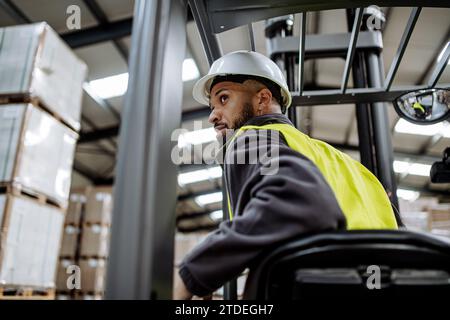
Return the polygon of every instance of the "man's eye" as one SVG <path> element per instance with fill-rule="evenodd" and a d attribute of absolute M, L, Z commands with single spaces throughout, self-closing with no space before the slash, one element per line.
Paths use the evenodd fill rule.
<path fill-rule="evenodd" d="M 220 98 L 220 102 L 223 104 L 228 100 L 228 96 L 226 95 L 222 95 Z"/>

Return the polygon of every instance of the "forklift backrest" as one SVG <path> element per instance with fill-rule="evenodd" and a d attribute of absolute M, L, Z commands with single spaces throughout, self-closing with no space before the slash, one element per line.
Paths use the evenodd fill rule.
<path fill-rule="evenodd" d="M 328 297 L 386 298 L 443 294 L 450 295 L 450 243 L 426 234 L 407 231 L 360 231 L 333 232 L 316 235 L 286 243 L 272 251 L 262 259 L 258 266 L 250 270 L 244 295 L 244 299 L 299 300 L 304 300 Z"/>

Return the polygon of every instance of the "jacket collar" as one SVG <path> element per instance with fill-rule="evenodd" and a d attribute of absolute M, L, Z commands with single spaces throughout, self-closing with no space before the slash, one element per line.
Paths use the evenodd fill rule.
<path fill-rule="evenodd" d="M 270 124 L 282 123 L 285 124 L 293 125 L 291 121 L 283 114 L 267 114 L 263 115 L 254 117 L 246 122 L 244 125 L 253 125 L 260 126 Z"/>

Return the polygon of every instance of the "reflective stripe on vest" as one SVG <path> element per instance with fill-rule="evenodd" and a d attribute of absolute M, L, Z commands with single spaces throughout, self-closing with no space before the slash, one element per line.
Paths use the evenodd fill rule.
<path fill-rule="evenodd" d="M 291 125 L 287 124 L 269 124 L 261 126 L 252 125 L 241 127 L 234 137 L 232 141 L 243 132 L 250 129 L 261 130 L 276 130 L 282 134 L 290 148 L 300 153 L 313 162 L 322 174 L 334 193 L 340 207 L 346 218 L 348 230 L 363 229 L 397 229 L 397 225 L 392 207 L 386 192 L 376 177 L 366 168 L 362 164 L 324 142 L 309 137 L 301 132 Z M 227 190 L 228 205 L 230 220 L 233 216 L 228 190 Z"/>

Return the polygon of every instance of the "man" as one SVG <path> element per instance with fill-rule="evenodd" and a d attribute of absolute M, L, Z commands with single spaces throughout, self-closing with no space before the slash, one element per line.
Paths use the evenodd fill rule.
<path fill-rule="evenodd" d="M 309 138 L 296 129 L 283 113 L 291 104 L 291 96 L 282 73 L 275 63 L 257 52 L 237 51 L 226 55 L 214 62 L 208 74 L 196 83 L 193 94 L 196 100 L 211 107 L 210 121 L 220 136 L 225 136 L 227 129 L 238 130 L 231 139 L 227 140 L 224 164 L 224 172 L 228 197 L 230 221 L 222 222 L 217 230 L 210 235 L 187 255 L 181 264 L 174 295 L 175 299 L 190 299 L 193 295 L 202 296 L 208 295 L 257 261 L 265 249 L 283 241 L 303 235 L 341 229 L 396 229 L 397 225 L 388 197 L 382 186 L 374 176 L 359 163 L 323 142 Z M 258 155 L 258 161 L 251 161 L 254 154 Z M 248 160 L 243 165 L 236 158 Z"/>

